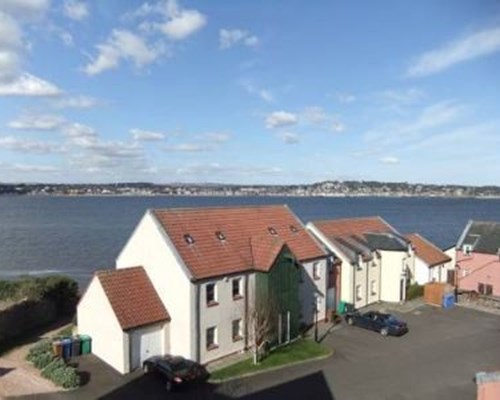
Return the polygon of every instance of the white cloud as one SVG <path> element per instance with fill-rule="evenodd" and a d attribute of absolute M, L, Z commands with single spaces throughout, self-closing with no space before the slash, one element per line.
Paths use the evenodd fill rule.
<path fill-rule="evenodd" d="M 74 122 L 70 123 L 64 125 L 61 130 L 64 135 L 70 138 L 75 142 L 78 142 L 78 140 L 87 140 L 92 139 L 97 137 L 97 132 L 93 128 L 83 124 Z"/>
<path fill-rule="evenodd" d="M 20 130 L 35 130 L 50 131 L 57 130 L 61 128 L 65 122 L 64 118 L 56 115 L 43 115 L 25 114 L 19 118 L 8 123 L 8 127 L 13 129 Z"/>
<path fill-rule="evenodd" d="M 71 47 L 74 46 L 74 41 L 73 37 L 69 32 L 65 31 L 60 31 L 59 34 L 59 36 L 62 41 L 67 47 Z"/>
<path fill-rule="evenodd" d="M 125 30 L 114 29 L 106 42 L 96 46 L 99 52 L 98 56 L 84 67 L 84 71 L 89 75 L 95 75 L 107 70 L 116 68 L 122 60 L 132 61 L 138 69 L 153 62 L 164 52 L 163 46 L 159 45 L 150 47 L 141 37 L 132 32 Z"/>
<path fill-rule="evenodd" d="M 15 172 L 32 173 L 52 173 L 59 172 L 59 169 L 53 166 L 45 165 L 39 165 L 19 164 L 15 164 L 7 168 Z"/>
<path fill-rule="evenodd" d="M 230 30 L 226 29 L 221 29 L 219 32 L 219 45 L 220 49 L 227 49 L 240 44 L 249 47 L 254 47 L 258 45 L 259 41 L 258 37 L 245 30 L 235 29 Z"/>
<path fill-rule="evenodd" d="M 294 125 L 298 123 L 298 118 L 295 114 L 291 113 L 282 110 L 280 111 L 276 111 L 269 114 L 265 119 L 265 123 L 267 128 L 277 128 Z"/>
<path fill-rule="evenodd" d="M 159 132 L 148 131 L 139 129 L 132 129 L 131 128 L 130 133 L 135 141 L 160 141 L 166 138 L 166 134 Z"/>
<path fill-rule="evenodd" d="M 340 133 L 345 131 L 345 125 L 340 122 L 336 121 L 334 121 L 331 126 L 331 130 L 336 133 Z"/>
<path fill-rule="evenodd" d="M 63 11 L 66 16 L 71 19 L 80 21 L 89 16 L 88 3 L 82 1 L 74 0 L 65 0 L 64 2 Z"/>
<path fill-rule="evenodd" d="M 356 96 L 352 94 L 346 93 L 337 93 L 337 100 L 341 103 L 346 104 L 353 103 L 355 100 L 356 102 Z"/>
<path fill-rule="evenodd" d="M 259 97 L 263 100 L 269 103 L 275 102 L 274 101 L 274 96 L 272 92 L 270 90 L 266 89 L 260 88 L 256 86 L 250 82 L 246 81 L 243 81 L 239 82 L 240 86 L 249 94 L 254 95 Z"/>
<path fill-rule="evenodd" d="M 407 76 L 412 77 L 419 77 L 434 74 L 440 72 L 460 63 L 471 60 L 491 54 L 500 50 L 500 27 L 490 28 L 469 35 L 449 43 L 442 47 L 422 54 L 407 69 Z"/>
<path fill-rule="evenodd" d="M 10 136 L 0 137 L 0 148 L 12 151 L 24 153 L 45 154 L 63 152 L 64 148 L 58 144 L 49 142 L 38 141 L 29 139 L 21 139 Z"/>
<path fill-rule="evenodd" d="M 383 102 L 392 104 L 396 106 L 405 105 L 411 105 L 419 102 L 425 97 L 425 93 L 421 90 L 417 88 L 409 88 L 407 89 L 400 89 L 398 90 L 394 89 L 390 89 L 379 92 L 375 96 Z"/>
<path fill-rule="evenodd" d="M 53 106 L 60 109 L 69 108 L 74 108 L 85 109 L 94 107 L 99 104 L 98 100 L 92 97 L 80 95 L 78 96 L 70 96 L 61 98 L 52 102 Z"/>
<path fill-rule="evenodd" d="M 288 132 L 283 132 L 279 134 L 279 136 L 285 144 L 295 144 L 300 143 L 300 137 L 296 133 Z"/>
<path fill-rule="evenodd" d="M 223 133 L 211 132 L 203 135 L 203 139 L 204 138 L 210 142 L 213 143 L 219 144 L 224 143 L 230 140 L 231 136 L 231 135 L 227 133 Z"/>
<path fill-rule="evenodd" d="M 311 107 L 307 107 L 302 111 L 301 115 L 301 119 L 302 119 L 306 122 L 312 124 L 316 124 L 321 123 L 327 120 L 327 116 L 323 108 L 315 106 L 309 106 Z"/>
<path fill-rule="evenodd" d="M 0 83 L 0 96 L 31 96 L 35 97 L 50 96 L 56 96 L 61 94 L 62 92 L 58 87 L 51 83 L 28 73 L 24 73 L 11 82 Z"/>
<path fill-rule="evenodd" d="M 3 11 L 17 18 L 22 19 L 27 19 L 38 18 L 45 13 L 48 9 L 50 5 L 50 0 L 0 0 L 0 11 Z"/>
<path fill-rule="evenodd" d="M 193 143 L 183 143 L 179 144 L 166 146 L 163 147 L 164 150 L 170 152 L 194 152 L 192 153 L 199 152 L 203 152 L 213 150 L 213 147 L 209 145 L 205 144 Z"/>
<path fill-rule="evenodd" d="M 182 40 L 192 35 L 201 29 L 206 25 L 206 18 L 203 14 L 196 10 L 181 9 L 176 0 L 167 0 L 164 4 L 164 14 L 167 20 L 155 26 L 172 40 Z"/>
<path fill-rule="evenodd" d="M 399 164 L 400 160 L 396 157 L 392 156 L 387 156 L 380 159 L 380 162 L 384 164 L 391 164 L 391 165 L 395 164 Z"/>

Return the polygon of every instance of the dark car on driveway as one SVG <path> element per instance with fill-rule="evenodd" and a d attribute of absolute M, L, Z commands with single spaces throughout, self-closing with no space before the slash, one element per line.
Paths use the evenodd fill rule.
<path fill-rule="evenodd" d="M 165 386 L 168 392 L 176 387 L 195 383 L 204 382 L 209 378 L 209 374 L 204 366 L 192 361 L 179 356 L 168 356 L 155 356 L 148 359 L 143 363 L 143 370 L 146 374 L 155 373 L 163 377 L 166 381 Z"/>
<path fill-rule="evenodd" d="M 400 336 L 408 332 L 408 325 L 403 321 L 399 320 L 391 314 L 387 314 L 375 311 L 369 311 L 364 313 L 356 312 L 348 313 L 345 315 L 345 319 L 348 324 L 357 326 L 378 332 L 384 336 L 392 335 L 393 336 Z"/>

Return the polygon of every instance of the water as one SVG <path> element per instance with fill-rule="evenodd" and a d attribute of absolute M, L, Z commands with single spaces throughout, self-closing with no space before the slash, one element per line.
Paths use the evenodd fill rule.
<path fill-rule="evenodd" d="M 148 208 L 181 207 L 227 205 L 286 204 L 305 222 L 320 219 L 380 215 L 402 233 L 419 232 L 443 248 L 454 244 L 469 219 L 500 221 L 500 200 L 421 198 L 324 198 L 256 197 L 0 197 L 0 278 L 9 278 L 24 274 L 65 273 L 75 278 L 83 288 L 87 284 L 95 270 L 113 267 L 115 259 L 141 217 Z"/>

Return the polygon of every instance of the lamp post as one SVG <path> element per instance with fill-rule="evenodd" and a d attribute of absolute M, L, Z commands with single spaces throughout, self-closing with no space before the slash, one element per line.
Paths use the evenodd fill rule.
<path fill-rule="evenodd" d="M 315 292 L 313 305 L 314 321 L 314 338 L 315 342 L 318 342 L 318 309 L 317 304 L 318 302 L 317 295 Z"/>

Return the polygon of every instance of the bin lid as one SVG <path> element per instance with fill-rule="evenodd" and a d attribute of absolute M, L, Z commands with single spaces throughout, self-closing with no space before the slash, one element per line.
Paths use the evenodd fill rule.
<path fill-rule="evenodd" d="M 70 338 L 64 338 L 62 341 L 63 344 L 71 343 L 72 341 L 72 339 Z"/>
<path fill-rule="evenodd" d="M 79 335 L 80 340 L 82 341 L 87 340 L 91 340 L 91 337 L 88 335 Z"/>

